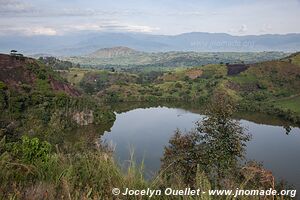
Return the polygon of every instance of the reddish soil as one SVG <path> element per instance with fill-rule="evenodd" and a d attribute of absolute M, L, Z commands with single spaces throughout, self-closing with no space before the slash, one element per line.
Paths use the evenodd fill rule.
<path fill-rule="evenodd" d="M 74 88 L 74 87 L 69 84 L 61 82 L 56 80 L 51 77 L 49 77 L 50 81 L 50 84 L 53 89 L 53 90 L 58 91 L 62 91 L 72 96 L 80 96 L 80 92 Z"/>
<path fill-rule="evenodd" d="M 29 58 L 19 58 L 3 54 L 0 54 L 0 80 L 4 82 L 8 87 L 15 88 L 19 88 L 21 84 L 27 84 L 32 85 L 34 82 L 36 77 L 35 76 L 32 72 L 26 69 L 26 64 L 34 62 L 34 60 Z"/>
<path fill-rule="evenodd" d="M 21 90 L 21 85 L 23 84 L 27 84 L 33 86 L 34 86 L 35 81 L 37 78 L 33 71 L 32 71 L 27 67 L 29 64 L 37 67 L 41 67 L 39 65 L 34 59 L 25 57 L 20 57 L 12 56 L 4 54 L 0 54 L 0 81 L 4 82 L 8 87 L 12 89 Z M 66 83 L 56 80 L 51 77 L 48 77 L 51 86 L 54 91 L 61 91 L 65 92 L 71 96 L 79 96 L 80 94 L 79 92 L 68 83 Z"/>
<path fill-rule="evenodd" d="M 241 91 L 250 92 L 257 91 L 259 89 L 257 84 L 245 84 L 241 85 L 241 84 L 230 81 L 228 81 L 227 86 L 230 89 L 237 91 Z"/>
<path fill-rule="evenodd" d="M 227 66 L 226 64 L 228 71 L 227 75 L 229 76 L 236 75 L 237 75 L 246 70 L 250 67 L 249 66 L 244 64 L 228 64 Z"/>

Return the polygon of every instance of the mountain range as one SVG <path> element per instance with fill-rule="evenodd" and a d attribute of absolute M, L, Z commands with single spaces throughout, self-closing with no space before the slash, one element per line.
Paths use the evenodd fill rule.
<path fill-rule="evenodd" d="M 288 56 L 290 53 L 280 52 L 235 52 L 205 52 L 183 51 L 155 52 L 145 52 L 126 47 L 118 46 L 119 47 L 103 48 L 82 56 L 62 56 L 58 58 L 73 63 L 79 63 L 83 67 L 109 68 L 110 67 L 128 68 L 145 67 L 184 67 L 199 66 L 208 64 L 231 63 L 251 63 L 279 59 Z"/>
<path fill-rule="evenodd" d="M 209 52 L 246 52 L 269 51 L 277 51 L 294 52 L 300 50 L 300 33 L 294 33 L 282 35 L 275 34 L 257 35 L 235 36 L 224 33 L 212 33 L 198 32 L 186 33 L 178 35 L 155 35 L 140 33 L 128 33 L 106 32 L 82 32 L 73 34 L 50 36 L 2 36 L 0 39 L 0 52 L 4 53 L 14 49 L 18 50 L 27 55 L 42 53 L 57 56 L 72 56 L 85 55 L 102 48 L 107 48 L 119 46 L 125 46 L 134 49 L 138 51 L 153 52 L 182 51 Z"/>

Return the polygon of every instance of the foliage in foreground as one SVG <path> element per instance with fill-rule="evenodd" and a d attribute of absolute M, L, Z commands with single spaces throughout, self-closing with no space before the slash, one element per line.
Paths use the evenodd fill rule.
<path fill-rule="evenodd" d="M 217 100 L 211 107 L 211 112 L 198 126 L 196 131 L 184 135 L 178 132 L 174 135 L 165 151 L 162 168 L 158 175 L 148 182 L 143 176 L 143 168 L 137 168 L 132 158 L 126 173 L 122 171 L 114 161 L 109 151 L 101 145 L 97 148 L 84 151 L 62 152 L 47 142 L 41 141 L 37 138 L 30 138 L 24 135 L 20 140 L 8 142 L 3 138 L 0 143 L 0 199 L 113 199 L 112 188 L 120 188 L 123 192 L 125 188 L 136 189 L 164 189 L 169 187 L 173 189 L 198 188 L 202 191 L 207 191 L 211 189 L 233 189 L 237 188 L 244 189 L 287 189 L 285 185 L 275 186 L 272 174 L 255 163 L 240 164 L 237 160 L 243 158 L 244 144 L 248 137 L 237 121 L 231 119 L 233 108 L 230 101 L 218 101 L 222 96 L 216 96 Z M 152 199 L 232 199 L 232 196 L 208 196 L 202 193 L 202 196 L 193 197 L 183 196 L 156 196 Z M 148 196 L 118 196 L 123 199 L 148 199 Z M 241 196 L 240 199 L 260 199 L 256 196 Z M 282 197 L 288 199 L 290 197 Z"/>
<path fill-rule="evenodd" d="M 228 189 L 237 188 L 250 190 L 255 189 L 266 190 L 270 188 L 279 189 L 275 185 L 275 179 L 270 171 L 265 170 L 262 166 L 254 162 L 244 162 L 244 158 L 246 143 L 251 137 L 236 119 L 235 121 L 232 117 L 236 107 L 233 100 L 223 93 L 215 93 L 212 102 L 208 107 L 206 113 L 206 117 L 197 123 L 196 129 L 184 134 L 177 130 L 175 134 L 171 139 L 169 146 L 165 147 L 165 151 L 162 160 L 162 167 L 161 171 L 164 172 L 164 178 L 172 182 L 177 182 L 179 176 L 183 184 L 197 188 L 198 179 L 196 178 L 199 172 L 203 173 L 211 188 L 218 189 Z"/>
<path fill-rule="evenodd" d="M 47 142 L 42 142 L 36 138 L 31 139 L 24 135 L 20 141 L 14 142 L 5 142 L 5 138 L 1 139 L 0 154 L 0 199 L 113 199 L 112 189 L 116 187 L 124 191 L 125 188 L 142 189 L 148 188 L 155 189 L 164 189 L 168 187 L 175 189 L 180 189 L 188 187 L 198 188 L 205 192 L 216 187 L 198 165 L 196 172 L 193 177 L 195 181 L 193 185 L 187 184 L 182 176 L 177 175 L 171 180 L 165 178 L 166 171 L 159 173 L 152 181 L 144 180 L 142 168 L 137 168 L 135 164 L 131 160 L 127 172 L 121 171 L 119 167 L 115 164 L 110 154 L 102 149 L 96 149 L 82 153 L 67 154 L 61 152 L 57 149 L 54 151 L 53 147 Z M 257 180 L 257 174 L 253 172 L 245 172 L 243 178 L 238 181 L 234 182 L 235 186 L 242 188 L 249 183 Z M 211 197 L 206 194 L 196 197 L 156 196 L 152 199 L 224 199 L 224 195 L 219 197 L 215 196 Z M 148 196 L 118 196 L 123 199 L 148 199 Z M 248 197 L 244 196 L 240 199 L 254 199 L 257 197 Z M 225 199 L 232 199 L 230 196 Z"/>
<path fill-rule="evenodd" d="M 146 183 L 140 174 L 136 173 L 137 170 L 130 169 L 126 175 L 123 175 L 108 153 L 100 150 L 89 151 L 82 153 L 78 152 L 73 154 L 67 154 L 59 152 L 58 150 L 54 151 L 51 145 L 46 142 L 42 142 L 36 138 L 31 139 L 24 135 L 21 140 L 17 142 L 9 143 L 5 142 L 5 138 L 1 140 L 0 168 L 1 166 L 0 177 L 0 199 L 90 199 L 110 199 L 112 188 L 117 186 L 121 188 L 131 186 L 134 188 L 144 188 Z"/>

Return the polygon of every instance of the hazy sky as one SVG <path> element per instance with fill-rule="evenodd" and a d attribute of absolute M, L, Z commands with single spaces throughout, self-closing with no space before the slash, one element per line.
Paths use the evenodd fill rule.
<path fill-rule="evenodd" d="M 27 35 L 57 35 L 77 32 L 78 31 L 106 31 L 129 32 L 144 32 L 154 34 L 168 34 L 172 35 L 187 32 L 219 32 L 228 33 L 234 35 L 241 35 L 275 33 L 300 33 L 300 0 L 0 0 L 0 35 L 22 34 Z"/>

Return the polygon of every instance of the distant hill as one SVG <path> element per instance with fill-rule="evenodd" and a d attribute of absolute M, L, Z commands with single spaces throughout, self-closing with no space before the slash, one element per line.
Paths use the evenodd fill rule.
<path fill-rule="evenodd" d="M 125 47 L 115 47 L 113 48 L 106 48 L 98 50 L 92 53 L 85 56 L 79 56 L 61 57 L 61 59 L 74 63 L 79 63 L 83 67 L 91 66 L 92 67 L 102 68 L 113 67 L 132 68 L 139 67 L 137 68 L 154 67 L 167 67 L 171 68 L 178 67 L 184 67 L 199 66 L 208 64 L 231 63 L 253 63 L 261 61 L 271 60 L 284 58 L 284 57 L 290 55 L 282 52 L 211 52 L 178 52 L 174 51 L 168 52 L 159 52 L 153 53 L 138 51 Z"/>
<path fill-rule="evenodd" d="M 88 57 L 105 58 L 110 58 L 122 56 L 129 56 L 138 54 L 139 52 L 127 47 L 118 46 L 120 47 L 106 48 L 100 49 L 92 53 L 87 55 Z"/>
<path fill-rule="evenodd" d="M 7 52 L 12 49 L 16 49 L 27 54 L 33 54 L 40 53 L 51 54 L 57 56 L 86 55 L 103 48 L 108 48 L 124 46 L 134 49 L 138 51 L 153 52 L 182 51 L 209 52 L 243 52 L 280 51 L 293 52 L 300 51 L 300 34 L 297 33 L 293 34 L 278 35 L 278 34 L 255 35 L 241 36 L 235 36 L 223 33 L 210 33 L 200 32 L 186 33 L 178 35 L 155 35 L 140 33 L 128 33 L 94 32 L 84 32 L 80 33 L 71 33 L 66 35 L 52 36 L 16 36 L 12 37 L 8 36 L 4 36 L 0 38 L 0 52 Z"/>

